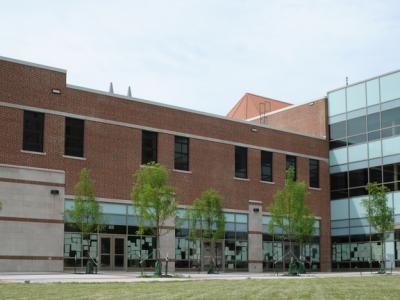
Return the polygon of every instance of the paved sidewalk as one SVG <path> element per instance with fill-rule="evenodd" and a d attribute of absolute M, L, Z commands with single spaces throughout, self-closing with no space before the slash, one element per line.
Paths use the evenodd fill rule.
<path fill-rule="evenodd" d="M 280 279 L 303 279 L 322 278 L 345 277 L 376 276 L 382 276 L 375 273 L 365 272 L 352 272 L 340 273 L 336 272 L 328 273 L 315 273 L 307 274 L 296 277 L 285 276 L 281 274 L 277 275 L 274 273 L 222 273 L 218 274 L 194 273 L 176 273 L 177 277 L 171 278 L 142 278 L 138 272 L 101 272 L 98 274 L 83 274 L 61 273 L 0 273 L 0 283 L 22 283 L 26 282 L 33 283 L 92 283 L 121 282 L 146 282 L 159 281 L 166 282 L 170 281 L 215 280 L 234 280 L 257 279 L 273 280 Z M 395 271 L 392 275 L 400 276 L 400 271 Z M 151 276 L 151 272 L 146 274 Z"/>

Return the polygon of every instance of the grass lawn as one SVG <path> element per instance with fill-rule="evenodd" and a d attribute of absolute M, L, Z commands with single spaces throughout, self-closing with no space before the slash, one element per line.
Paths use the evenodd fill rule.
<path fill-rule="evenodd" d="M 383 276 L 348 278 L 315 278 L 305 279 L 231 280 L 167 282 L 131 283 L 91 283 L 25 284 L 0 284 L 0 299 L 125 299 L 144 299 L 148 300 L 171 299 L 400 299 L 400 276 Z"/>

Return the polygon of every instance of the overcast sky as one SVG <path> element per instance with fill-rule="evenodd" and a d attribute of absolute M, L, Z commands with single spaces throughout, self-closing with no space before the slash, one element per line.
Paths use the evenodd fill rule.
<path fill-rule="evenodd" d="M 81 1 L 39 1 L 0 0 L 0 55 L 67 69 L 67 83 L 103 90 L 107 90 L 111 80 L 116 93 L 126 94 L 128 85 L 132 85 L 134 96 L 141 98 L 223 115 L 228 111 L 245 92 L 249 92 L 294 103 L 309 101 L 325 95 L 327 91 L 344 85 L 346 75 L 351 83 L 400 68 L 400 0 L 324 1 L 272 1 L 196 0 Z"/>

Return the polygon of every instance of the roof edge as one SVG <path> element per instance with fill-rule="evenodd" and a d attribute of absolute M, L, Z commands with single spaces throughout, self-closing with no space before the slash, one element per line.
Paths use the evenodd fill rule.
<path fill-rule="evenodd" d="M 48 70 L 62 73 L 66 74 L 67 72 L 67 70 L 61 68 L 53 67 L 41 64 L 34 63 L 22 60 L 12 58 L 1 56 L 0 55 L 0 60 L 1 60 L 13 63 L 20 64 L 33 67 L 44 69 Z"/>

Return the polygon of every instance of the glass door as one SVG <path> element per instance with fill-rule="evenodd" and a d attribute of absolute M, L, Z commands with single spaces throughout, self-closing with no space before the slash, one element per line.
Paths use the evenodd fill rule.
<path fill-rule="evenodd" d="M 114 269 L 122 269 L 124 268 L 125 254 L 125 238 L 114 238 Z"/>
<path fill-rule="evenodd" d="M 105 270 L 121 270 L 125 269 L 125 260 L 126 255 L 125 246 L 125 237 L 111 236 L 100 236 L 100 269 Z"/>

